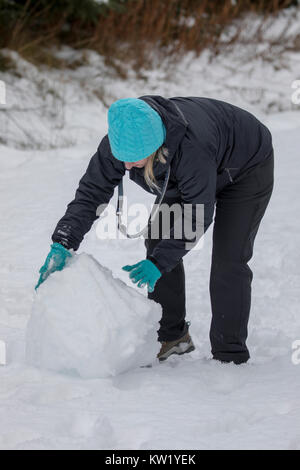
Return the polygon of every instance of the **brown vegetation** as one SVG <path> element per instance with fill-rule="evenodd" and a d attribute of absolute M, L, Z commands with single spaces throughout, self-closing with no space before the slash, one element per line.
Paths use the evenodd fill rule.
<path fill-rule="evenodd" d="M 160 58 L 175 58 L 186 51 L 194 50 L 197 54 L 207 47 L 211 48 L 217 52 L 222 32 L 234 20 L 239 18 L 246 12 L 252 12 L 260 15 L 262 25 L 267 17 L 294 3 L 289 0 L 246 0 L 242 1 L 222 0 L 112 0 L 106 5 L 96 8 L 90 0 L 73 3 L 72 10 L 67 0 L 57 2 L 41 0 L 35 1 L 30 0 L 15 2 L 20 5 L 8 21 L 2 21 L 7 1 L 0 0 L 0 23 L 2 32 L 0 46 L 15 50 L 28 60 L 57 67 L 65 65 L 63 61 L 57 59 L 51 54 L 49 46 L 58 46 L 65 44 L 75 48 L 89 48 L 97 51 L 106 57 L 107 62 L 113 65 L 119 60 L 132 61 L 136 70 L 151 64 L 153 50 L 160 53 Z M 238 29 L 228 42 L 232 43 L 238 39 L 240 31 Z M 76 11 L 75 4 L 81 5 Z"/>

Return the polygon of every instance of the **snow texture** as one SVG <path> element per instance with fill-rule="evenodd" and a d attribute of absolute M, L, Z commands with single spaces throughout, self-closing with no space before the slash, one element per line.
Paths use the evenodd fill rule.
<path fill-rule="evenodd" d="M 5 341 L 7 350 L 7 366 L 0 366 L 0 449 L 300 449 L 300 347 L 300 270 L 300 200 L 299 196 L 300 164 L 299 154 L 300 106 L 291 103 L 291 83 L 300 78 L 300 53 L 288 48 L 279 58 L 273 50 L 271 60 L 264 60 L 260 55 L 248 57 L 248 45 L 239 46 L 230 53 L 221 54 L 210 63 L 208 52 L 189 64 L 183 61 L 176 64 L 176 73 L 169 76 L 164 68 L 157 67 L 138 80 L 133 70 L 128 80 L 115 79 L 101 69 L 101 58 L 93 53 L 86 68 L 66 72 L 64 83 L 59 71 L 55 74 L 30 67 L 32 84 L 24 71 L 23 79 L 0 77 L 8 83 L 7 106 L 24 105 L 22 92 L 33 106 L 43 104 L 34 80 L 47 76 L 60 93 L 63 89 L 66 101 L 64 120 L 50 120 L 51 102 L 45 102 L 46 116 L 34 111 L 12 115 L 36 138 L 36 145 L 10 121 L 1 120 L 0 131 L 9 145 L 0 145 L 0 340 Z M 156 327 L 156 312 L 152 322 L 145 290 L 132 285 L 121 266 L 135 263 L 146 256 L 143 239 L 98 240 L 96 233 L 97 221 L 81 244 L 74 266 L 51 276 L 36 295 L 34 288 L 38 279 L 38 272 L 49 251 L 51 233 L 73 197 L 80 178 L 106 129 L 106 110 L 92 94 L 91 87 L 104 88 L 108 102 L 118 98 L 150 93 L 172 96 L 201 95 L 224 99 L 254 112 L 272 130 L 275 152 L 275 184 L 273 194 L 255 241 L 253 257 L 249 264 L 254 274 L 248 344 L 251 354 L 250 363 L 240 366 L 220 364 L 210 360 L 209 328 L 211 317 L 209 286 L 213 226 L 206 232 L 202 250 L 194 250 L 185 257 L 187 313 L 196 350 L 188 355 L 170 359 L 151 368 L 139 368 L 132 363 L 126 372 L 101 378 L 82 378 L 84 353 L 103 346 L 114 321 L 119 329 L 123 321 L 126 334 L 118 329 L 117 337 L 127 345 L 136 343 L 137 331 L 134 324 L 141 309 L 141 340 Z M 69 369 L 65 374 L 29 366 L 25 359 L 25 332 L 34 305 L 35 315 L 61 322 L 57 312 L 48 309 L 63 303 L 63 328 L 73 328 L 69 317 L 71 306 L 74 319 L 91 337 L 91 346 L 76 335 L 59 337 L 56 322 L 51 355 L 59 345 L 67 360 L 66 348 L 71 346 L 77 359 L 82 361 L 76 376 L 70 373 L 71 362 L 54 364 Z M 124 188 L 130 203 L 143 202 L 150 206 L 154 198 L 126 179 Z M 106 370 L 110 373 L 125 364 L 123 358 L 114 356 Z M 94 345 L 100 323 L 106 332 Z M 291 10 L 294 17 L 294 26 L 299 32 L 299 15 Z M 118 307 L 110 319 L 111 306 L 113 301 Z M 90 321 L 82 326 L 83 312 Z M 48 341 L 50 334 L 44 330 L 41 334 Z M 46 293 L 59 293 L 57 300 Z M 84 253 L 90 253 L 101 265 Z M 77 287 L 71 290 L 71 278 Z M 107 290 L 115 294 L 109 300 Z M 122 317 L 121 306 L 126 310 Z"/>
<path fill-rule="evenodd" d="M 161 306 L 128 286 L 122 281 L 113 278 L 111 271 L 101 265 L 91 256 L 83 253 L 79 255 L 74 254 L 63 271 L 54 273 L 38 289 L 27 331 L 27 359 L 30 364 L 55 371 L 76 374 L 84 378 L 96 378 L 113 376 L 137 367 L 151 363 L 158 352 L 157 330 L 161 316 Z"/>
<path fill-rule="evenodd" d="M 273 133 L 275 152 L 275 181 L 274 192 L 255 241 L 254 254 L 250 264 L 254 274 L 248 344 L 251 354 L 251 361 L 244 366 L 224 365 L 210 360 L 209 328 L 211 315 L 208 285 L 210 268 L 212 227 L 207 231 L 202 250 L 193 251 L 184 258 L 187 296 L 187 319 L 191 321 L 191 333 L 197 349 L 189 355 L 170 359 L 165 363 L 148 368 L 132 367 L 127 372 L 106 378 L 86 379 L 70 374 L 62 374 L 28 366 L 25 360 L 25 331 L 34 303 L 44 303 L 46 291 L 63 282 L 63 276 L 77 276 L 75 269 L 52 275 L 42 286 L 37 297 L 34 290 L 38 277 L 38 272 L 49 250 L 52 229 L 73 196 L 78 182 L 94 149 L 94 144 L 44 152 L 21 151 L 1 146 L 0 199 L 0 243 L 1 247 L 0 280 L 0 337 L 7 345 L 7 366 L 0 366 L 0 449 L 270 449 L 300 449 L 300 363 L 292 361 L 294 341 L 300 340 L 299 212 L 300 208 L 299 190 L 300 170 L 299 152 L 300 108 L 298 112 L 277 114 L 264 121 Z M 97 276 L 118 290 L 115 301 L 127 309 L 129 296 L 121 280 L 129 287 L 133 285 L 121 267 L 126 264 L 133 264 L 146 256 L 143 240 L 99 240 L 96 235 L 97 221 L 82 243 L 78 253 L 91 253 L 103 267 L 108 267 L 107 275 L 85 254 L 83 264 L 91 265 Z M 125 190 L 132 202 L 151 203 L 151 197 L 131 182 L 126 181 Z M 91 282 L 95 289 L 106 295 L 89 273 L 87 282 L 82 279 L 78 289 L 83 297 Z M 67 290 L 66 303 L 75 296 L 81 306 L 79 292 Z M 133 290 L 146 299 L 146 291 L 134 286 L 129 298 L 134 299 Z M 131 323 L 126 328 L 126 336 L 136 335 L 136 330 L 132 330 Z M 98 313 L 102 303 L 98 295 L 96 306 Z M 109 318 L 101 311 L 101 321 L 106 322 Z M 85 304 L 85 313 L 90 313 L 89 304 Z M 111 279 L 110 269 L 115 279 Z"/>

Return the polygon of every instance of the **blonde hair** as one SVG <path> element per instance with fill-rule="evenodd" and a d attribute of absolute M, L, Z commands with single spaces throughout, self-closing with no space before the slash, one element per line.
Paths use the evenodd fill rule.
<path fill-rule="evenodd" d="M 163 145 L 157 149 L 154 153 L 149 156 L 145 166 L 144 169 L 144 178 L 146 182 L 150 188 L 156 188 L 159 192 L 161 188 L 157 185 L 153 170 L 154 162 L 158 161 L 164 164 L 166 163 L 166 158 L 168 155 L 168 151 L 167 147 L 164 146 L 166 145 Z"/>

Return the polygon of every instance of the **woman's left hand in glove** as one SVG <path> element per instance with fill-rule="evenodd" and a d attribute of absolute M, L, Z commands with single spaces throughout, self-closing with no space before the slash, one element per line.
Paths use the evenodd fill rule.
<path fill-rule="evenodd" d="M 162 275 L 159 269 L 150 260 L 146 259 L 139 262 L 133 265 L 127 265 L 122 267 L 123 270 L 130 272 L 129 276 L 133 283 L 137 283 L 138 287 L 142 287 L 147 284 L 148 292 L 153 292 L 157 281 Z"/>

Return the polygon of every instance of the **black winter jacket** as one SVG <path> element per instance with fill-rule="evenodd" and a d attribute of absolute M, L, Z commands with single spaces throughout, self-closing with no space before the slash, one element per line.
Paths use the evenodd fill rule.
<path fill-rule="evenodd" d="M 165 197 L 178 197 L 185 204 L 204 204 L 204 232 L 209 227 L 213 218 L 216 195 L 226 185 L 234 183 L 234 179 L 250 168 L 260 163 L 272 153 L 272 139 L 269 130 L 249 112 L 227 103 L 217 100 L 199 97 L 176 97 L 168 99 L 158 95 L 146 95 L 139 98 L 144 100 L 160 114 L 166 128 L 166 137 L 165 144 L 168 149 L 167 164 L 157 162 L 154 166 L 154 175 L 160 187 L 162 186 L 167 166 L 170 165 L 170 176 Z M 123 162 L 113 157 L 107 134 L 102 140 L 95 154 L 91 159 L 86 172 L 81 179 L 73 201 L 68 204 L 66 213 L 58 223 L 52 236 L 52 241 L 61 243 L 67 248 L 77 250 L 84 236 L 89 231 L 97 216 L 97 209 L 100 204 L 108 203 L 113 195 L 114 190 L 124 175 L 126 170 Z M 187 252 L 185 239 L 162 239 L 155 247 L 152 254 L 153 260 L 162 272 L 170 271 Z M 152 192 L 144 180 L 143 168 L 131 168 L 129 177 L 147 191 Z"/>

